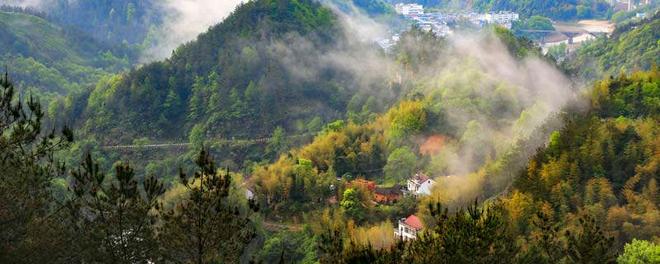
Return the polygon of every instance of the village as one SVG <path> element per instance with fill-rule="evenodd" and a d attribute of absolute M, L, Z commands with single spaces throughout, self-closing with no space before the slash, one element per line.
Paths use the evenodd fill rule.
<path fill-rule="evenodd" d="M 454 34 L 455 30 L 462 26 L 478 28 L 482 28 L 488 25 L 495 24 L 510 29 L 513 22 L 519 20 L 519 14 L 512 12 L 505 11 L 488 13 L 464 12 L 444 12 L 436 11 L 430 12 L 426 11 L 423 5 L 417 4 L 404 4 L 400 3 L 395 5 L 395 11 L 408 20 L 413 22 L 416 26 L 425 31 L 430 32 L 439 37 L 444 37 Z M 399 39 L 399 34 L 397 33 L 388 38 L 379 40 L 378 43 L 383 49 L 387 50 L 393 46 Z"/>
<path fill-rule="evenodd" d="M 439 36 L 444 36 L 452 33 L 452 29 L 458 25 L 468 23 L 472 26 L 480 28 L 490 24 L 496 24 L 510 29 L 513 22 L 519 20 L 519 14 L 513 12 L 505 11 L 487 13 L 465 12 L 442 12 L 438 11 L 430 12 L 425 12 L 424 6 L 417 4 L 398 4 L 394 6 L 397 13 L 415 22 L 422 30 L 430 31 Z"/>
<path fill-rule="evenodd" d="M 483 13 L 464 11 L 428 11 L 423 5 L 399 3 L 395 5 L 395 11 L 421 29 L 430 32 L 439 37 L 454 35 L 457 30 L 468 27 L 479 29 L 489 25 L 497 25 L 511 30 L 514 22 L 521 20 L 520 14 L 514 12 L 506 11 Z M 600 36 L 610 36 L 614 30 L 614 24 L 606 20 L 583 20 L 573 23 L 559 22 L 553 21 L 553 30 L 523 30 L 529 33 L 537 33 L 543 36 L 533 40 L 542 50 L 544 54 L 555 48 L 560 48 L 562 52 L 567 54 L 578 49 L 584 43 Z M 650 0 L 635 1 L 631 0 L 612 0 L 611 4 L 615 11 L 632 12 L 651 3 Z M 386 51 L 396 44 L 400 38 L 400 33 L 393 33 L 390 37 L 378 40 L 377 43 Z M 643 12 L 637 12 L 634 17 L 641 20 L 648 15 Z"/>
<path fill-rule="evenodd" d="M 373 198 L 372 203 L 376 205 L 388 205 L 396 203 L 406 196 L 418 198 L 430 195 L 433 187 L 437 182 L 420 171 L 406 181 L 406 185 L 402 186 L 398 184 L 389 187 L 379 186 L 373 181 L 362 179 L 356 179 L 347 183 L 347 187 L 352 188 L 360 188 L 370 193 Z M 413 239 L 417 239 L 417 234 L 424 227 L 420 218 L 413 214 L 405 217 L 398 220 L 398 226 L 394 231 L 393 235 L 397 238 L 405 240 Z"/>

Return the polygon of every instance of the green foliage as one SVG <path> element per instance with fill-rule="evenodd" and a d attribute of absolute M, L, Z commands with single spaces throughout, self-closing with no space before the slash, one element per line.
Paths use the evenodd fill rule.
<path fill-rule="evenodd" d="M 11 70 L 15 78 L 21 85 L 39 92 L 63 95 L 75 91 L 81 91 L 85 85 L 93 84 L 102 77 L 110 73 L 126 69 L 130 64 L 127 53 L 122 50 L 103 44 L 76 31 L 58 26 L 45 19 L 25 13 L 0 11 L 0 58 L 8 64 L 12 65 Z"/>
<path fill-rule="evenodd" d="M 114 182 L 106 184 L 107 179 L 105 174 L 99 171 L 99 165 L 93 161 L 89 153 L 78 170 L 72 172 L 71 189 L 73 196 L 66 206 L 70 213 L 69 219 L 76 237 L 76 251 L 69 254 L 75 254 L 83 261 L 107 263 L 128 262 L 146 262 L 156 258 L 158 254 L 159 244 L 156 237 L 156 230 L 154 224 L 158 217 L 151 212 L 159 209 L 158 199 L 165 191 L 164 187 L 156 178 L 148 177 L 140 185 L 135 177 L 134 169 L 125 164 L 120 164 L 115 167 Z"/>
<path fill-rule="evenodd" d="M 510 53 L 520 59 L 524 58 L 531 55 L 540 55 L 540 51 L 531 40 L 518 38 L 514 34 L 514 33 L 502 27 L 495 27 L 493 32 L 496 37 L 506 45 Z"/>
<path fill-rule="evenodd" d="M 364 203 L 369 201 L 364 201 L 361 199 L 361 195 L 358 190 L 350 188 L 344 191 L 340 205 L 344 210 L 347 215 L 354 219 L 359 220 L 363 219 L 365 216 L 365 208 Z"/>
<path fill-rule="evenodd" d="M 95 38 L 103 41 L 118 45 L 123 43 L 134 44 L 142 44 L 152 26 L 162 24 L 162 17 L 165 13 L 160 6 L 160 2 L 152 0 L 124 0 L 102 1 L 80 1 L 54 0 L 46 3 L 47 7 L 46 12 L 50 18 L 61 24 L 67 25 L 89 34 Z"/>
<path fill-rule="evenodd" d="M 536 15 L 549 17 L 554 19 L 565 20 L 596 18 L 608 18 L 610 11 L 610 1 L 602 0 L 561 0 L 555 1 L 533 0 L 514 1 L 506 0 L 478 0 L 473 2 L 474 8 L 481 11 L 498 11 L 502 10 L 518 12 L 524 17 L 530 17 Z"/>
<path fill-rule="evenodd" d="M 598 225 L 594 219 L 590 217 L 579 218 L 581 230 L 577 234 L 573 233 L 567 233 L 568 247 L 567 255 L 571 262 L 576 263 L 614 263 L 615 258 L 616 256 L 612 249 L 613 239 L 604 234 L 603 230 Z"/>
<path fill-rule="evenodd" d="M 627 74 L 633 71 L 645 70 L 649 70 L 655 65 L 660 65 L 660 43 L 658 43 L 660 28 L 660 13 L 656 13 L 653 17 L 637 22 L 618 27 L 610 38 L 600 37 L 578 49 L 573 57 L 562 63 L 562 67 L 578 77 L 590 80 L 603 78 L 612 75 Z"/>
<path fill-rule="evenodd" d="M 351 92 L 343 88 L 353 83 L 355 78 L 340 69 L 333 69 L 333 73 L 314 80 L 304 80 L 291 71 L 287 63 L 280 63 L 286 52 L 282 43 L 301 42 L 311 45 L 310 50 L 321 53 L 329 49 L 342 38 L 333 14 L 330 10 L 311 0 L 290 1 L 258 0 L 239 5 L 235 11 L 221 23 L 211 28 L 197 39 L 178 48 L 169 60 L 149 64 L 121 76 L 119 81 L 110 85 L 98 85 L 90 94 L 106 94 L 103 104 L 87 103 L 88 107 L 69 117 L 80 122 L 85 134 L 105 135 L 115 141 L 127 141 L 136 136 L 148 134 L 156 140 L 181 138 L 197 124 L 203 124 L 209 137 L 226 139 L 265 138 L 278 127 L 291 131 L 296 131 L 296 120 L 310 120 L 317 116 L 322 120 L 336 119 L 344 109 L 345 103 Z M 266 156 L 273 158 L 279 150 L 275 150 Z M 335 78 L 338 74 L 347 78 Z"/>
<path fill-rule="evenodd" d="M 208 153 L 202 149 L 195 162 L 200 169 L 191 177 L 181 171 L 180 182 L 186 188 L 188 193 L 172 209 L 165 209 L 161 210 L 162 224 L 158 232 L 165 259 L 169 261 L 202 263 L 215 262 L 237 262 L 242 254 L 245 247 L 255 234 L 254 227 L 246 213 L 240 211 L 240 205 L 230 203 L 231 178 L 229 174 L 222 174 L 218 171 Z"/>
<path fill-rule="evenodd" d="M 285 130 L 281 127 L 277 127 L 274 131 L 270 141 L 266 147 L 265 152 L 266 157 L 274 158 L 288 149 L 289 144 L 285 134 Z"/>
<path fill-rule="evenodd" d="M 546 17 L 534 15 L 526 19 L 514 22 L 512 26 L 512 31 L 518 36 L 523 36 L 535 39 L 543 37 L 546 33 L 525 32 L 525 30 L 545 30 L 554 31 L 555 29 L 550 19 Z"/>
<path fill-rule="evenodd" d="M 423 232 L 414 240 L 400 241 L 391 248 L 387 249 L 376 250 L 368 246 L 351 245 L 340 257 L 340 263 L 493 263 L 508 262 L 513 259 L 517 251 L 514 239 L 506 232 L 506 226 L 503 220 L 501 207 L 496 206 L 485 208 L 480 208 L 474 205 L 451 214 L 445 209 L 438 205 L 431 208 L 433 217 L 432 227 Z"/>
<path fill-rule="evenodd" d="M 396 182 L 394 183 L 402 182 L 409 178 L 414 174 L 416 167 L 417 161 L 417 157 L 409 148 L 405 147 L 401 147 L 394 150 L 389 156 L 386 164 L 384 168 L 385 176 L 387 182 Z"/>
<path fill-rule="evenodd" d="M 623 254 L 619 255 L 617 259 L 617 263 L 622 264 L 633 264 L 652 263 L 656 263 L 660 262 L 660 245 L 648 241 L 633 239 L 633 241 L 625 245 Z"/>
<path fill-rule="evenodd" d="M 271 236 L 265 241 L 263 246 L 259 251 L 257 261 L 265 263 L 299 263 L 308 264 L 317 263 L 316 239 L 305 232 L 292 232 L 282 231 Z"/>
<path fill-rule="evenodd" d="M 538 205 L 511 205 L 511 210 L 520 211 L 514 207 L 523 207 L 535 211 L 544 211 L 558 221 L 574 222 L 575 216 L 591 215 L 592 219 L 581 220 L 579 224 L 569 224 L 568 227 L 581 226 L 573 229 L 585 228 L 583 236 L 571 233 L 571 239 L 585 239 L 584 244 L 569 239 L 570 243 L 577 243 L 569 247 L 583 252 L 569 254 L 574 261 L 612 261 L 611 256 L 603 252 L 612 252 L 611 245 L 597 244 L 603 236 L 613 236 L 615 245 L 620 246 L 634 238 L 651 239 L 660 235 L 660 229 L 655 227 L 657 219 L 654 215 L 658 212 L 656 193 L 658 166 L 657 145 L 659 117 L 655 103 L 641 103 L 658 101 L 660 94 L 653 92 L 643 94 L 641 87 L 655 87 L 660 80 L 656 71 L 642 72 L 597 83 L 591 96 L 591 111 L 585 114 L 575 114 L 567 116 L 566 127 L 551 134 L 548 147 L 532 157 L 526 169 L 514 183 L 514 188 L 537 201 Z M 600 255 L 608 259 L 586 260 Z M 587 252 L 592 249 L 599 252 Z"/>
<path fill-rule="evenodd" d="M 52 262 L 52 263 L 63 262 L 62 253 L 68 250 L 67 238 L 70 239 L 59 220 L 50 209 L 53 204 L 51 183 L 63 174 L 63 168 L 59 162 L 54 159 L 54 153 L 66 147 L 73 139 L 72 131 L 65 128 L 61 134 L 41 130 L 44 114 L 39 103 L 30 97 L 26 102 L 16 96 L 19 91 L 14 86 L 6 73 L 0 80 L 0 172 L 0 225 L 0 262 L 9 263 Z"/>
<path fill-rule="evenodd" d="M 387 117 L 389 125 L 388 136 L 393 139 L 400 139 L 420 132 L 427 126 L 427 114 L 422 102 L 408 101 L 404 101 L 388 112 Z"/>

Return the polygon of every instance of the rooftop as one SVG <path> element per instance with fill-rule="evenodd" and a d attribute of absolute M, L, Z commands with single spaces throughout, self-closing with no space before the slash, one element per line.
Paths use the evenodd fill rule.
<path fill-rule="evenodd" d="M 407 225 L 415 229 L 420 230 L 423 228 L 422 222 L 421 221 L 418 217 L 414 215 L 411 215 L 403 222 Z"/>

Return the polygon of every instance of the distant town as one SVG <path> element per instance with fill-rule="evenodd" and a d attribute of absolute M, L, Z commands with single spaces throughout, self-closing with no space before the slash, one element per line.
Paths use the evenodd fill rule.
<path fill-rule="evenodd" d="M 395 9 L 397 13 L 414 22 L 416 26 L 425 31 L 432 32 L 437 36 L 442 37 L 453 34 L 456 28 L 465 25 L 477 28 L 481 28 L 487 25 L 496 24 L 511 29 L 513 22 L 519 20 L 519 14 L 514 12 L 504 11 L 487 13 L 465 12 L 442 12 L 438 11 L 430 12 L 425 11 L 424 6 L 419 4 L 404 4 L 400 3 L 395 5 Z M 378 41 L 379 45 L 386 50 L 395 44 L 399 38 L 399 34 L 395 34 L 389 39 L 385 39 Z"/>
<path fill-rule="evenodd" d="M 394 6 L 396 12 L 411 22 L 420 29 L 430 32 L 439 37 L 449 36 L 459 29 L 472 28 L 478 29 L 490 25 L 498 25 L 512 30 L 513 23 L 521 19 L 519 13 L 508 11 L 481 13 L 469 11 L 430 11 L 420 4 L 411 4 L 399 3 Z M 552 47 L 562 46 L 565 53 L 575 50 L 585 42 L 596 38 L 601 35 L 608 35 L 613 32 L 614 26 L 613 22 L 602 20 L 583 20 L 576 23 L 565 23 L 553 22 L 554 30 L 525 30 L 531 32 L 542 33 L 542 37 L 534 40 L 546 54 Z M 612 4 L 616 10 L 631 11 L 650 3 L 650 1 L 642 1 L 635 5 L 630 1 L 613 0 Z M 384 50 L 388 50 L 397 43 L 400 37 L 400 32 L 393 32 L 390 36 L 376 41 Z M 636 18 L 641 19 L 646 17 L 646 13 L 637 13 Z"/>

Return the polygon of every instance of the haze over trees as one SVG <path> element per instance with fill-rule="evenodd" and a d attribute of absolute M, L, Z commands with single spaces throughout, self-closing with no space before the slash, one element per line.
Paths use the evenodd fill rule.
<path fill-rule="evenodd" d="M 10 72 L 0 78 L 0 263 L 656 263 L 660 257 L 660 218 L 658 188 L 660 156 L 660 84 L 657 15 L 620 24 L 612 36 L 596 38 L 559 62 L 528 38 L 515 36 L 525 29 L 552 29 L 552 20 L 610 17 L 609 4 L 601 1 L 471 1 L 476 11 L 515 10 L 527 18 L 510 29 L 494 26 L 442 38 L 399 19 L 386 1 L 251 0 L 242 4 L 222 22 L 173 51 L 169 59 L 137 65 L 157 26 L 167 18 L 156 1 L 52 1 L 45 13 L 30 8 L 2 7 L 0 14 L 0 56 Z M 422 226 L 415 239 L 404 240 L 394 234 L 400 220 L 413 214 Z M 370 38 L 398 27 L 404 28 L 391 48 L 383 49 Z M 435 180 L 427 193 L 407 192 L 407 182 L 414 177 Z M 424 1 L 442 8 L 464 8 L 462 1 Z"/>

